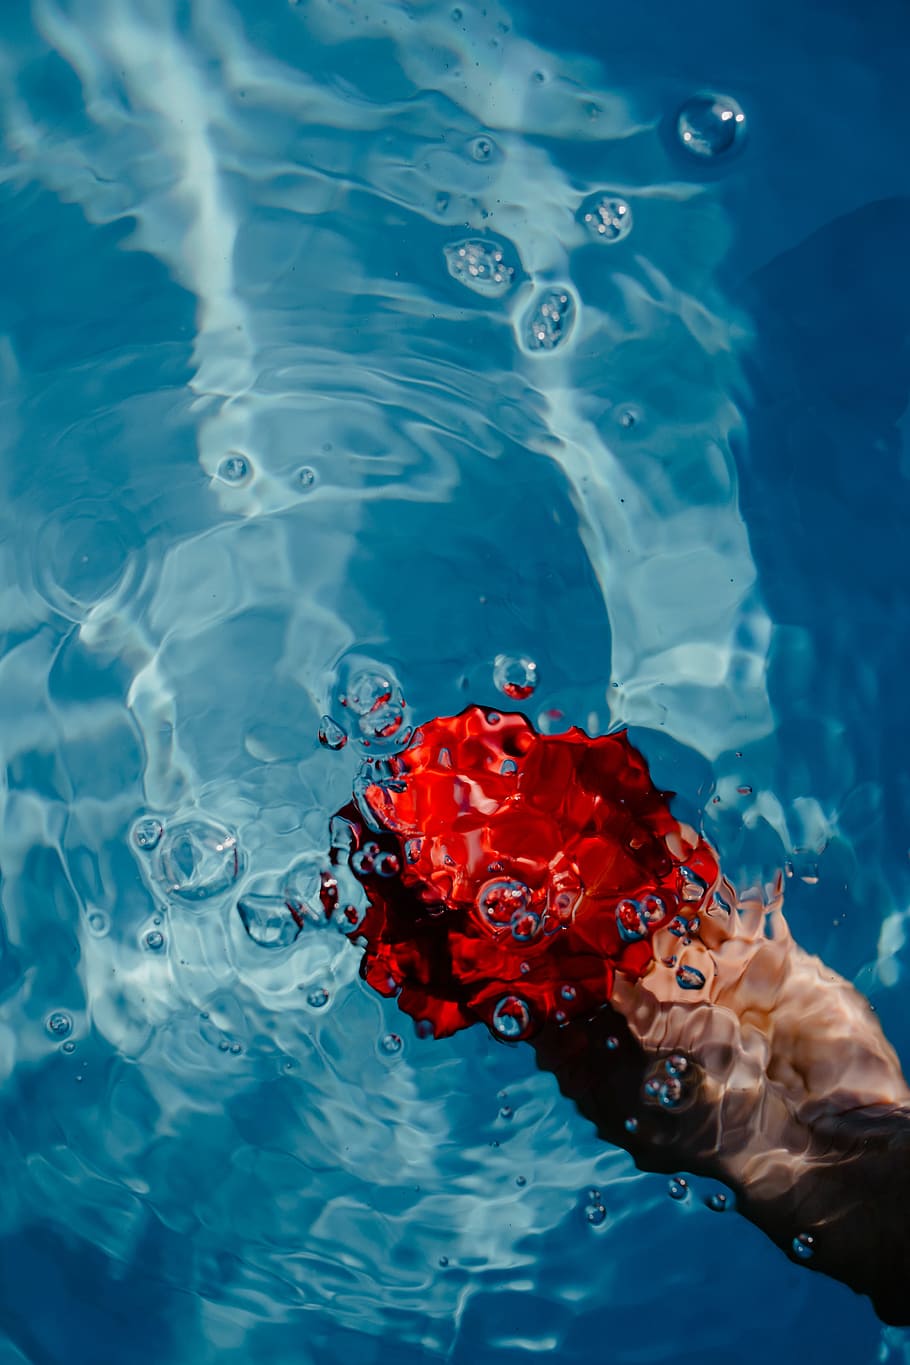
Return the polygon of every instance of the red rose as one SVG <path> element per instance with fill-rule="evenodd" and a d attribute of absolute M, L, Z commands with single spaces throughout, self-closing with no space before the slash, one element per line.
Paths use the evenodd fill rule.
<path fill-rule="evenodd" d="M 456 717 L 433 720 L 416 731 L 410 747 L 387 763 L 388 779 L 368 786 L 360 799 L 372 821 L 389 834 L 364 852 L 373 837 L 361 829 L 354 864 L 369 893 L 370 908 L 357 933 L 366 938 L 365 977 L 381 994 L 399 993 L 400 1007 L 442 1037 L 480 1018 L 502 1038 L 526 1038 L 544 1023 L 591 1015 L 609 1000 L 615 971 L 639 977 L 653 961 L 651 938 L 656 929 L 675 925 L 682 937 L 719 880 L 717 859 L 708 845 L 669 813 L 668 795 L 653 787 L 645 761 L 622 732 L 592 739 L 577 728 L 557 737 L 537 734 L 525 718 L 471 706 Z M 394 847 L 396 860 L 376 865 Z"/>

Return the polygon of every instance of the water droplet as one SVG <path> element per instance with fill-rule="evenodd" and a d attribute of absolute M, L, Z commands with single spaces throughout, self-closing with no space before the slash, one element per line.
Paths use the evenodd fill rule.
<path fill-rule="evenodd" d="M 674 1109 L 679 1105 L 683 1097 L 683 1089 L 681 1080 L 675 1076 L 671 1076 L 659 1086 L 658 1095 L 661 1106 L 667 1109 Z"/>
<path fill-rule="evenodd" d="M 317 475 L 315 470 L 308 466 L 304 466 L 299 469 L 297 476 L 298 485 L 302 491 L 309 491 L 313 489 L 317 481 Z"/>
<path fill-rule="evenodd" d="M 574 298 L 568 290 L 554 288 L 541 292 L 533 302 L 525 318 L 523 330 L 524 342 L 531 352 L 549 352 L 563 344 L 571 332 L 577 311 Z"/>
<path fill-rule="evenodd" d="M 268 949 L 281 949 L 293 943 L 301 932 L 304 915 L 303 907 L 295 902 L 289 902 L 284 896 L 248 893 L 238 901 L 237 910 L 246 933 L 257 946 Z"/>
<path fill-rule="evenodd" d="M 652 1077 L 646 1081 L 643 1087 L 643 1092 L 646 1097 L 651 1098 L 656 1098 L 661 1088 L 661 1082 L 657 1079 Z"/>
<path fill-rule="evenodd" d="M 317 734 L 319 743 L 325 748 L 334 751 L 341 750 L 347 743 L 347 736 L 341 727 L 328 715 L 322 715 Z"/>
<path fill-rule="evenodd" d="M 161 821 L 153 817 L 144 817 L 135 824 L 132 831 L 132 838 L 136 847 L 144 852 L 149 852 L 156 848 L 162 837 L 164 831 L 164 827 Z"/>
<path fill-rule="evenodd" d="M 321 1009 L 325 1007 L 329 1000 L 329 992 L 323 987 L 315 987 L 307 994 L 307 1001 L 310 1006 L 315 1009 Z"/>
<path fill-rule="evenodd" d="M 74 1053 L 76 1049 L 76 1044 L 71 1040 L 63 1042 L 62 1049 L 65 1053 L 70 1054 Z"/>
<path fill-rule="evenodd" d="M 489 162 L 494 156 L 496 152 L 496 145 L 490 137 L 481 135 L 470 140 L 468 147 L 469 153 L 474 160 L 481 163 Z"/>
<path fill-rule="evenodd" d="M 515 924 L 523 918 L 528 910 L 531 900 L 531 891 L 523 882 L 509 878 L 499 878 L 486 882 L 481 888 L 477 897 L 477 906 L 483 921 L 488 925 L 498 930 L 510 928 L 514 931 Z"/>
<path fill-rule="evenodd" d="M 63 1011 L 54 1011 L 47 1017 L 45 1026 L 49 1035 L 55 1039 L 60 1040 L 66 1039 L 72 1031 L 73 1023 L 71 1016 Z"/>
<path fill-rule="evenodd" d="M 707 883 L 689 867 L 681 866 L 678 871 L 679 879 L 679 893 L 681 901 L 691 904 L 699 902 L 703 899 L 707 891 Z"/>
<path fill-rule="evenodd" d="M 492 1025 L 495 1032 L 502 1038 L 508 1040 L 516 1040 L 522 1038 L 529 1030 L 531 1019 L 529 1007 L 523 999 L 513 994 L 502 998 L 497 1004 L 493 1012 Z"/>
<path fill-rule="evenodd" d="M 579 212 L 580 220 L 592 238 L 597 242 L 613 244 L 622 240 L 631 232 L 633 222 L 632 210 L 626 200 L 616 195 L 603 194 L 585 201 Z"/>
<path fill-rule="evenodd" d="M 611 1035 L 606 1038 L 605 1043 L 606 1048 L 611 1051 L 617 1050 L 619 1046 L 619 1041 L 617 1037 Z"/>
<path fill-rule="evenodd" d="M 538 672 L 536 662 L 524 656 L 511 656 L 499 653 L 494 660 L 493 677 L 494 684 L 501 693 L 513 700 L 523 700 L 532 695 L 538 684 Z"/>
<path fill-rule="evenodd" d="M 242 866 L 240 851 L 235 834 L 226 827 L 212 820 L 191 818 L 179 822 L 168 829 L 160 846 L 160 872 L 169 894 L 187 901 L 201 901 L 223 893 L 237 880 Z"/>
<path fill-rule="evenodd" d="M 727 1194 L 717 1192 L 710 1195 L 706 1200 L 706 1205 L 710 1210 L 723 1213 L 727 1210 L 728 1203 Z"/>
<path fill-rule="evenodd" d="M 391 1057 L 399 1054 L 403 1047 L 403 1041 L 401 1037 L 395 1033 L 386 1033 L 380 1041 L 380 1049 L 384 1055 Z"/>
<path fill-rule="evenodd" d="M 145 935 L 144 942 L 146 947 L 153 952 L 158 952 L 163 948 L 165 940 L 163 934 L 158 930 L 151 930 Z"/>
<path fill-rule="evenodd" d="M 668 1186 L 668 1192 L 671 1198 L 677 1201 L 681 1201 L 687 1198 L 688 1192 L 688 1184 L 684 1177 L 675 1177 L 670 1180 Z"/>
<path fill-rule="evenodd" d="M 689 964 L 681 964 L 676 971 L 676 982 L 683 990 L 700 990 L 704 987 L 706 979 L 704 973 Z"/>
<path fill-rule="evenodd" d="M 674 1053 L 665 1059 L 665 1070 L 667 1075 L 671 1077 L 680 1077 L 688 1072 L 689 1066 L 689 1060 L 684 1054 L 678 1053 Z"/>
<path fill-rule="evenodd" d="M 506 294 L 514 283 L 515 269 L 505 260 L 503 247 L 493 240 L 475 239 L 466 239 L 444 246 L 444 252 L 448 272 L 451 277 L 474 292 L 488 298 L 499 298 Z"/>
<path fill-rule="evenodd" d="M 637 1132 L 638 1128 L 638 1120 L 633 1117 L 627 1117 L 624 1122 L 624 1128 L 628 1133 L 633 1134 Z"/>
<path fill-rule="evenodd" d="M 242 1046 L 239 1042 L 235 1042 L 231 1043 L 229 1050 L 232 1055 L 240 1055 L 242 1051 Z"/>
<path fill-rule="evenodd" d="M 696 96 L 688 101 L 680 111 L 677 120 L 677 130 L 682 145 L 692 154 L 700 158 L 713 158 L 727 153 L 741 140 L 745 132 L 745 115 L 736 101 L 728 96 Z"/>
<path fill-rule="evenodd" d="M 641 940 L 646 936 L 647 924 L 639 903 L 631 899 L 623 899 L 616 905 L 615 916 L 620 936 L 624 942 L 633 942 Z"/>
<path fill-rule="evenodd" d="M 595 1227 L 603 1225 L 607 1216 L 605 1206 L 601 1203 L 593 1202 L 586 1205 L 585 1210 L 585 1218 L 588 1224 Z"/>
<path fill-rule="evenodd" d="M 566 984 L 561 987 L 560 994 L 561 998 L 568 1002 L 575 1001 L 577 993 L 575 987 L 570 984 Z"/>
<path fill-rule="evenodd" d="M 369 670 L 361 670 L 351 678 L 345 694 L 340 699 L 342 705 L 351 711 L 356 718 L 357 729 L 361 743 L 385 753 L 408 743 L 411 732 L 406 722 L 406 705 L 400 686 L 391 675 Z"/>
<path fill-rule="evenodd" d="M 526 1177 L 522 1175 L 518 1175 L 515 1179 L 515 1183 L 519 1188 L 523 1188 L 527 1183 Z"/>
<path fill-rule="evenodd" d="M 814 1254 L 814 1244 L 815 1240 L 813 1234 L 803 1233 L 799 1233 L 792 1241 L 792 1251 L 797 1258 L 803 1261 L 808 1261 Z"/>
<path fill-rule="evenodd" d="M 236 485 L 247 479 L 250 473 L 250 463 L 242 454 L 234 453 L 222 460 L 218 467 L 217 476 L 224 482 Z"/>

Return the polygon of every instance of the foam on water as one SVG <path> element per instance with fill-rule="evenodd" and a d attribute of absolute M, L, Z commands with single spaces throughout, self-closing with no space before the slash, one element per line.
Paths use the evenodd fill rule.
<path fill-rule="evenodd" d="M 680 1267 L 692 1233 L 668 1215 L 665 1181 L 639 1175 L 623 1154 L 605 1150 L 522 1053 L 475 1032 L 442 1044 L 424 1042 L 358 980 L 358 953 L 338 931 L 312 924 L 277 942 L 273 908 L 311 895 L 326 860 L 328 817 L 350 797 L 371 711 L 341 701 L 352 675 L 390 678 L 401 691 L 401 731 L 493 688 L 497 659 L 534 669 L 527 702 L 544 724 L 636 725 L 670 737 L 656 759 L 704 781 L 708 833 L 749 869 L 794 859 L 797 881 L 839 837 L 837 810 L 796 787 L 777 795 L 769 662 L 773 636 L 741 511 L 731 444 L 743 435 L 741 359 L 751 325 L 715 282 L 732 231 L 718 200 L 661 136 L 661 112 L 617 93 L 599 62 L 538 46 L 505 7 L 339 0 L 242 8 L 221 0 L 38 0 L 10 26 L 2 61 L 3 201 L 11 261 L 37 223 L 50 283 L 36 285 L 37 334 L 18 315 L 3 322 L 2 603 L 4 989 L 0 1018 L 8 1186 L 0 1230 L 10 1243 L 45 1220 L 141 1286 L 147 1256 L 165 1290 L 155 1327 L 172 1359 L 319 1359 L 389 1340 L 397 1358 L 517 1358 L 545 1348 L 588 1360 L 574 1323 L 616 1304 L 616 1361 L 637 1359 L 636 1317 L 676 1291 L 674 1329 L 654 1344 L 654 1359 L 671 1358 L 689 1330 L 724 1359 L 726 1328 L 703 1320 Z M 709 1233 L 729 1283 L 747 1274 L 755 1242 L 731 1218 Z M 583 216 L 601 198 L 628 204 L 633 225 L 605 249 Z M 896 906 L 881 932 L 878 981 L 896 982 L 907 914 Z M 625 1238 L 663 1269 L 660 1279 L 626 1272 Z M 136 841 L 137 820 L 159 821 L 161 841 Z M 695 1199 L 678 1206 L 688 1225 L 706 1217 Z M 326 722 L 353 742 L 318 744 Z M 787 1283 L 787 1268 L 768 1263 L 767 1284 Z M 754 791 L 740 792 L 754 754 Z"/>

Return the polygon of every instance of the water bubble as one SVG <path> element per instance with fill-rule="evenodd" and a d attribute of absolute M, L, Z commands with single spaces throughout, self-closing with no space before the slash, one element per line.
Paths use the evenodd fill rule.
<path fill-rule="evenodd" d="M 539 934 L 542 924 L 541 916 L 532 911 L 519 912 L 513 915 L 510 926 L 513 937 L 518 943 L 526 943 L 531 941 Z"/>
<path fill-rule="evenodd" d="M 480 239 L 466 239 L 445 246 L 444 251 L 448 272 L 451 277 L 476 293 L 489 298 L 498 298 L 506 294 L 514 283 L 515 269 L 505 261 L 503 249 L 496 241 Z"/>
<path fill-rule="evenodd" d="M 405 857 L 409 864 L 417 862 L 420 857 L 422 850 L 423 842 L 422 838 L 412 838 L 407 840 L 404 846 Z"/>
<path fill-rule="evenodd" d="M 137 848 L 144 852 L 149 852 L 156 848 L 160 841 L 164 832 L 164 827 L 161 821 L 153 817 L 143 817 L 134 826 L 132 832 L 133 842 Z"/>
<path fill-rule="evenodd" d="M 380 1049 L 384 1055 L 391 1057 L 397 1055 L 401 1052 L 403 1045 L 403 1040 L 398 1034 L 390 1032 L 384 1035 L 380 1042 Z"/>
<path fill-rule="evenodd" d="M 681 988 L 687 990 L 700 990 L 704 987 L 706 979 L 704 973 L 689 964 L 681 964 L 676 971 L 676 981 Z"/>
<path fill-rule="evenodd" d="M 415 1032 L 417 1037 L 422 1040 L 431 1039 L 434 1035 L 434 1029 L 432 1021 L 426 1018 L 415 1021 Z"/>
<path fill-rule="evenodd" d="M 325 748 L 334 751 L 341 750 L 347 743 L 347 736 L 341 727 L 329 715 L 323 715 L 320 721 L 317 735 L 319 743 Z"/>
<path fill-rule="evenodd" d="M 538 672 L 536 662 L 524 656 L 511 656 L 499 653 L 494 660 L 493 677 L 494 684 L 501 693 L 513 700 L 523 700 L 532 695 L 538 684 Z"/>
<path fill-rule="evenodd" d="M 603 243 L 615 243 L 624 239 L 631 231 L 633 223 L 632 211 L 627 201 L 616 195 L 603 194 L 585 201 L 579 212 L 580 220 L 594 240 Z"/>
<path fill-rule="evenodd" d="M 678 1053 L 673 1053 L 665 1059 L 665 1070 L 667 1075 L 671 1077 L 680 1077 L 688 1071 L 689 1067 L 689 1060 L 684 1054 Z"/>
<path fill-rule="evenodd" d="M 230 1044 L 229 1050 L 232 1055 L 240 1055 L 242 1051 L 242 1046 L 239 1042 L 235 1041 Z"/>
<path fill-rule="evenodd" d="M 574 298 L 568 290 L 554 288 L 541 292 L 533 302 L 525 318 L 523 333 L 526 346 L 531 352 L 547 352 L 555 349 L 564 342 L 571 332 L 577 310 Z"/>
<path fill-rule="evenodd" d="M 687 866 L 681 866 L 678 871 L 679 877 L 679 894 L 682 901 L 690 904 L 700 902 L 704 897 L 707 891 L 707 883 L 695 872 Z"/>
<path fill-rule="evenodd" d="M 514 928 L 516 921 L 520 920 L 528 910 L 531 900 L 531 891 L 523 882 L 509 878 L 498 878 L 486 882 L 478 892 L 477 901 L 478 909 L 484 921 L 495 929 Z"/>
<path fill-rule="evenodd" d="M 676 915 L 668 926 L 670 933 L 679 938 L 684 937 L 688 934 L 689 930 L 688 922 L 681 916 Z"/>
<path fill-rule="evenodd" d="M 561 987 L 560 994 L 562 999 L 568 1002 L 575 1001 L 577 993 L 575 987 L 570 984 L 566 984 Z"/>
<path fill-rule="evenodd" d="M 492 1025 L 495 1032 L 503 1039 L 514 1040 L 522 1038 L 528 1031 L 531 1019 L 529 1007 L 523 999 L 513 994 L 502 998 L 497 1004 L 493 1012 Z"/>
<path fill-rule="evenodd" d="M 494 156 L 496 152 L 496 145 L 490 137 L 481 135 L 472 139 L 468 144 L 469 153 L 474 160 L 481 163 L 489 162 Z"/>
<path fill-rule="evenodd" d="M 217 473 L 219 478 L 224 482 L 236 485 L 247 479 L 250 473 L 250 465 L 246 457 L 238 453 L 232 453 L 219 463 Z"/>
<path fill-rule="evenodd" d="M 515 1183 L 519 1188 L 523 1188 L 527 1183 L 526 1177 L 522 1175 L 518 1175 L 515 1179 Z"/>
<path fill-rule="evenodd" d="M 615 1036 L 611 1035 L 606 1038 L 605 1043 L 606 1048 L 611 1051 L 617 1050 L 619 1046 L 619 1039 Z"/>
<path fill-rule="evenodd" d="M 647 932 L 647 924 L 638 901 L 630 899 L 623 899 L 616 905 L 615 916 L 620 936 L 624 942 L 634 942 L 643 939 Z"/>
<path fill-rule="evenodd" d="M 315 485 L 317 481 L 317 473 L 312 467 L 304 466 L 298 470 L 297 477 L 297 481 L 298 485 L 302 491 L 310 491 Z"/>
<path fill-rule="evenodd" d="M 386 878 L 397 876 L 400 870 L 400 865 L 398 857 L 392 852 L 386 851 L 380 853 L 374 860 L 374 870 L 377 875 Z"/>
<path fill-rule="evenodd" d="M 659 1086 L 658 1095 L 661 1106 L 667 1109 L 675 1109 L 683 1099 L 683 1089 L 681 1080 L 677 1076 L 672 1076 Z"/>
<path fill-rule="evenodd" d="M 727 1194 L 717 1192 L 710 1195 L 706 1200 L 706 1206 L 711 1210 L 717 1212 L 726 1212 L 728 1204 Z"/>
<path fill-rule="evenodd" d="M 62 1049 L 65 1053 L 70 1054 L 70 1055 L 75 1052 L 76 1044 L 71 1040 L 63 1042 Z"/>
<path fill-rule="evenodd" d="M 168 828 L 160 846 L 160 873 L 170 894 L 187 901 L 201 901 L 223 893 L 236 881 L 241 871 L 242 861 L 236 835 L 226 827 L 215 821 L 202 818 L 188 818 Z"/>
<path fill-rule="evenodd" d="M 633 1134 L 637 1132 L 638 1128 L 638 1120 L 634 1117 L 627 1117 L 624 1122 L 624 1128 L 628 1133 Z"/>
<path fill-rule="evenodd" d="M 603 1225 L 607 1216 L 606 1210 L 603 1204 L 598 1202 L 593 1202 L 586 1205 L 584 1212 L 586 1221 L 589 1225 L 597 1227 Z"/>
<path fill-rule="evenodd" d="M 513 759 L 504 759 L 500 767 L 500 774 L 504 776 L 513 776 L 517 774 L 518 770 L 517 762 Z"/>
<path fill-rule="evenodd" d="M 745 115 L 736 101 L 728 96 L 696 96 L 689 100 L 680 111 L 677 118 L 677 131 L 682 144 L 693 156 L 708 159 L 728 153 L 742 138 L 745 132 Z"/>
<path fill-rule="evenodd" d="M 329 1000 L 329 992 L 323 987 L 315 987 L 307 994 L 307 1002 L 309 1006 L 315 1009 L 321 1009 L 325 1007 Z"/>
<path fill-rule="evenodd" d="M 73 1021 L 70 1015 L 63 1011 L 53 1011 L 47 1018 L 45 1025 L 47 1033 L 56 1040 L 64 1040 L 73 1030 Z"/>
<path fill-rule="evenodd" d="M 803 1261 L 808 1261 L 814 1254 L 814 1244 L 815 1240 L 813 1235 L 806 1233 L 801 1233 L 794 1237 L 791 1245 L 793 1253 L 797 1258 Z"/>
<path fill-rule="evenodd" d="M 88 915 L 88 925 L 91 932 L 98 937 L 104 936 L 108 931 L 110 926 L 108 917 L 104 912 L 96 911 Z"/>
<path fill-rule="evenodd" d="M 635 426 L 638 420 L 636 413 L 630 409 L 626 408 L 621 411 L 618 418 L 620 425 L 626 429 L 630 429 Z"/>
<path fill-rule="evenodd" d="M 410 737 L 410 728 L 406 724 L 406 704 L 399 684 L 390 675 L 370 670 L 362 670 L 353 675 L 344 694 L 340 698 L 341 704 L 355 715 L 360 741 L 367 747 L 373 746 L 386 751 L 405 745 Z"/>
<path fill-rule="evenodd" d="M 144 942 L 146 947 L 150 950 L 154 952 L 160 951 L 164 945 L 164 935 L 158 930 L 151 930 L 145 935 Z"/>
<path fill-rule="evenodd" d="M 445 1268 L 449 1265 L 449 1259 L 446 1255 L 441 1255 L 438 1259 L 438 1263 L 440 1267 Z"/>
<path fill-rule="evenodd" d="M 289 902 L 283 895 L 247 893 L 238 901 L 237 910 L 246 933 L 257 946 L 269 949 L 281 949 L 293 943 L 300 934 L 304 915 L 303 908 L 295 902 Z"/>
<path fill-rule="evenodd" d="M 646 1081 L 643 1087 L 643 1092 L 646 1097 L 651 1098 L 657 1098 L 661 1087 L 661 1082 L 656 1078 L 652 1077 Z"/>
<path fill-rule="evenodd" d="M 677 1201 L 681 1201 L 687 1198 L 688 1192 L 688 1184 L 684 1177 L 675 1177 L 670 1180 L 668 1186 L 668 1192 L 671 1198 Z"/>
<path fill-rule="evenodd" d="M 511 1120 L 514 1112 L 511 1106 L 504 1104 L 499 1111 L 499 1116 L 506 1120 Z"/>

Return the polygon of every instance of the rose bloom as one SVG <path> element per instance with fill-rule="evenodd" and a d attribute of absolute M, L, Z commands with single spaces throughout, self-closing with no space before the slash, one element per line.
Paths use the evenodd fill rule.
<path fill-rule="evenodd" d="M 543 1026 L 593 1014 L 609 1000 L 616 971 L 637 978 L 653 964 L 653 933 L 665 928 L 684 944 L 720 880 L 713 849 L 669 812 L 669 795 L 654 788 L 645 761 L 623 732 L 592 739 L 577 728 L 556 736 L 539 735 L 524 717 L 471 706 L 456 717 L 436 719 L 419 728 L 407 750 L 385 762 L 383 780 L 367 785 L 359 800 L 369 823 L 383 832 L 375 837 L 351 806 L 342 813 L 354 827 L 353 864 L 369 895 L 369 910 L 355 933 L 366 942 L 363 976 L 380 994 L 398 995 L 401 1008 L 436 1036 L 446 1036 L 480 1019 L 502 1039 L 528 1038 Z"/>

